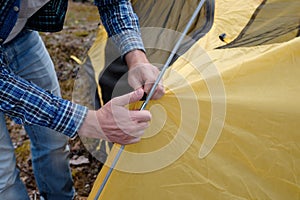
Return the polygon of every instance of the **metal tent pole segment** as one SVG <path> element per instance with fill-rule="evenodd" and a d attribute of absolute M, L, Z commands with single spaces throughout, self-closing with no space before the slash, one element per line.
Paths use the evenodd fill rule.
<path fill-rule="evenodd" d="M 171 53 L 158 76 L 156 81 L 155 82 L 146 98 L 141 107 L 140 110 L 144 110 L 148 103 L 152 97 L 159 83 L 172 60 L 172 59 L 176 53 L 179 48 L 182 41 L 186 35 L 192 24 L 195 19 L 200 11 L 202 7 L 205 2 L 205 0 L 201 0 L 185 28 L 180 37 L 176 43 Z M 94 200 L 98 200 L 98 199 L 106 184 L 110 176 L 118 161 L 125 146 L 121 145 L 120 149 L 119 149 L 117 154 L 113 161 L 111 166 L 104 179 L 94 199 Z"/>
<path fill-rule="evenodd" d="M 152 97 L 154 93 L 156 88 L 157 88 L 158 84 L 162 78 L 166 70 L 171 62 L 173 58 L 180 46 L 182 41 L 186 35 L 192 24 L 195 19 L 200 11 L 205 1 L 206 0 L 201 0 L 193 14 L 189 21 L 180 37 L 176 43 L 172 51 L 160 73 L 146 98 L 141 107 L 140 110 L 144 110 L 148 103 Z"/>
<path fill-rule="evenodd" d="M 113 161 L 112 166 L 111 164 L 110 168 L 107 173 L 97 193 L 94 199 L 94 200 L 98 200 L 98 199 L 104 188 L 116 164 L 125 146 L 123 145 L 122 145 L 119 150 L 116 156 Z"/>

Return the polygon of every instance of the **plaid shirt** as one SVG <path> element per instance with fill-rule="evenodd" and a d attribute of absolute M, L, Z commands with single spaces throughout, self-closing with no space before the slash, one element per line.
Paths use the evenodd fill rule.
<path fill-rule="evenodd" d="M 75 136 L 76 132 L 82 123 L 87 112 L 87 108 L 57 97 L 39 88 L 33 84 L 26 81 L 11 73 L 5 61 L 5 56 L 1 46 L 11 31 L 18 17 L 18 9 L 20 5 L 20 0 L 2 0 L 0 3 L 0 110 L 13 118 L 16 123 L 23 124 L 35 124 L 48 127 L 71 137 Z M 115 42 L 120 48 L 121 56 L 132 50 L 137 49 L 145 50 L 140 36 L 138 20 L 132 9 L 130 2 L 127 0 L 94 0 L 96 6 L 97 4 L 103 25 L 105 26 L 109 36 L 113 38 Z M 52 0 L 29 19 L 26 26 L 28 28 L 40 31 L 59 31 L 62 27 L 66 10 L 67 0 Z"/>
<path fill-rule="evenodd" d="M 74 137 L 82 122 L 87 112 L 87 108 L 73 103 L 55 96 L 49 93 L 19 77 L 10 72 L 5 63 L 5 59 L 0 52 L 0 64 L 1 62 L 0 71 L 0 110 L 11 117 L 17 124 L 34 124 L 47 127 L 62 133 L 70 137 Z"/>

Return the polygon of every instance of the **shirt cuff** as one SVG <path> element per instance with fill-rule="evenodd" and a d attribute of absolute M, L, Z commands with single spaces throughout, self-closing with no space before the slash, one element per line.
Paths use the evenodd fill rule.
<path fill-rule="evenodd" d="M 114 42 L 119 48 L 122 58 L 129 52 L 137 49 L 141 50 L 145 52 L 145 50 L 142 39 L 140 33 L 132 30 L 126 30 L 124 31 L 123 31 L 119 34 L 114 35 L 110 38 L 112 38 Z"/>
<path fill-rule="evenodd" d="M 88 111 L 87 107 L 72 103 L 72 102 L 62 99 L 61 99 L 58 104 L 59 104 L 57 108 L 58 108 L 55 118 L 53 119 L 53 123 L 54 127 L 49 127 L 51 128 L 66 135 L 71 138 L 75 137 L 77 133 L 78 130 L 82 124 L 85 118 Z"/>

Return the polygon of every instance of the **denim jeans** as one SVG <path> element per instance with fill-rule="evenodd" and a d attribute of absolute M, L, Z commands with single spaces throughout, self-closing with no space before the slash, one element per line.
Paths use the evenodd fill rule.
<path fill-rule="evenodd" d="M 73 198 L 74 194 L 73 184 L 69 164 L 69 149 L 67 137 L 48 128 L 34 125 L 23 125 L 30 139 L 31 146 L 32 162 L 35 179 L 40 193 L 44 199 L 53 200 L 69 200 Z M 19 36 L 9 43 L 3 46 L 10 68 L 14 73 L 23 78 L 58 96 L 60 95 L 60 90 L 59 85 L 52 61 L 38 33 L 34 31 L 23 31 Z M 19 171 L 16 166 L 16 159 L 14 153 L 14 148 L 11 141 L 5 122 L 4 114 L 0 112 L 0 200 L 24 200 L 29 199 L 26 189 L 19 176 Z"/>

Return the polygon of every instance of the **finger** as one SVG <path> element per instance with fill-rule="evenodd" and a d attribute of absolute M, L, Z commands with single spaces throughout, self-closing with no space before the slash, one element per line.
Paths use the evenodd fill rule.
<path fill-rule="evenodd" d="M 131 68 L 128 73 L 128 82 L 131 87 L 135 90 L 138 88 L 142 87 L 144 83 L 143 80 L 143 74 L 141 73 L 143 70 L 142 66 L 136 66 L 132 68 Z"/>
<path fill-rule="evenodd" d="M 144 134 L 145 128 L 146 130 L 149 126 L 149 122 L 141 122 L 137 124 L 134 132 L 132 133 L 134 133 L 133 136 L 142 136 Z M 132 135 L 131 133 L 130 135 Z"/>
<path fill-rule="evenodd" d="M 125 135 L 122 137 L 115 138 L 114 143 L 117 143 L 123 145 L 137 143 L 139 141 L 140 141 L 141 138 L 139 137 L 132 136 L 125 134 L 127 135 Z"/>
<path fill-rule="evenodd" d="M 156 80 L 153 76 L 152 79 L 147 80 L 144 85 L 144 91 L 148 94 L 149 94 L 151 90 L 155 83 L 155 79 Z M 156 86 L 158 87 L 160 84 L 160 83 Z"/>
<path fill-rule="evenodd" d="M 150 112 L 146 110 L 138 111 L 133 110 L 135 111 L 130 111 L 130 117 L 132 121 L 141 122 L 147 122 L 151 120 L 151 116 L 152 117 Z"/>
<path fill-rule="evenodd" d="M 165 91 L 163 85 L 160 83 L 159 83 L 156 88 L 151 98 L 152 99 L 158 99 L 162 97 L 165 93 Z M 152 89 L 153 85 L 154 84 L 145 84 L 144 89 L 144 91 L 148 94 L 149 94 L 151 89 Z"/>
<path fill-rule="evenodd" d="M 142 88 L 140 88 L 132 92 L 119 97 L 117 97 L 113 99 L 112 100 L 113 104 L 116 105 L 123 106 L 128 104 L 131 103 L 139 101 L 143 96 L 144 92 Z"/>
<path fill-rule="evenodd" d="M 144 127 L 142 128 L 140 127 L 141 130 L 136 130 L 135 132 L 131 132 L 131 133 L 127 135 L 130 135 L 132 137 L 139 137 L 143 136 L 145 131 L 144 130 L 146 125 L 147 126 L 148 126 L 147 123 L 143 123 L 144 125 L 143 124 Z"/>
<path fill-rule="evenodd" d="M 151 99 L 157 100 L 155 99 L 160 99 L 165 93 L 164 87 L 162 85 L 158 85 L 158 88 L 157 86 L 156 90 Z"/>
<path fill-rule="evenodd" d="M 139 137 L 135 137 L 137 138 L 134 138 L 127 142 L 127 144 L 133 144 L 138 142 L 142 139 Z"/>
<path fill-rule="evenodd" d="M 142 81 L 136 78 L 129 76 L 128 79 L 128 83 L 134 90 L 138 90 L 137 89 L 142 87 L 143 83 L 142 85 Z"/>
<path fill-rule="evenodd" d="M 150 93 L 151 89 L 153 86 L 154 85 L 153 82 L 151 83 L 145 83 L 144 88 L 143 88 L 145 93 L 148 94 Z"/>
<path fill-rule="evenodd" d="M 128 134 L 126 134 L 123 132 L 119 130 L 117 131 L 112 131 L 108 134 L 107 135 L 107 139 L 108 137 L 110 141 L 114 143 L 123 144 L 127 144 L 128 142 L 129 141 L 135 138 L 135 137 Z"/>

